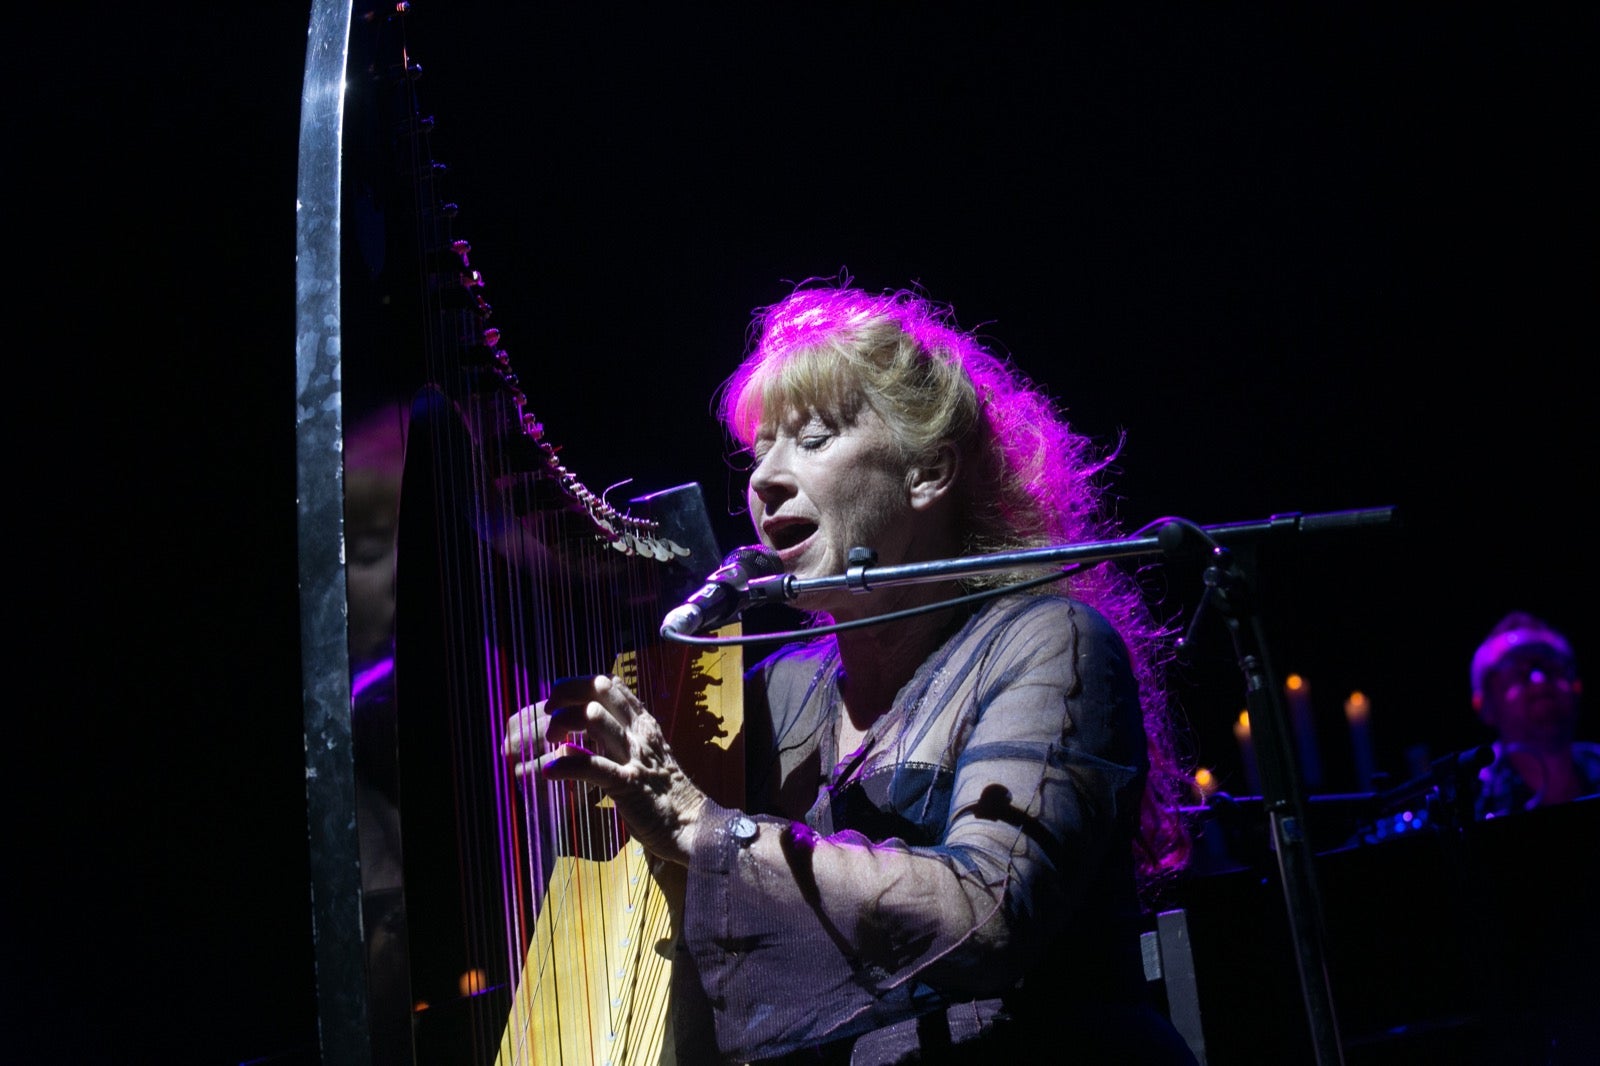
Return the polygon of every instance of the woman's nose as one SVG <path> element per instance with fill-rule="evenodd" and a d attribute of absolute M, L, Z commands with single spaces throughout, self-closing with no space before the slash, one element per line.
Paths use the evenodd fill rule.
<path fill-rule="evenodd" d="M 788 485 L 787 466 L 781 457 L 783 450 L 780 446 L 774 446 L 761 457 L 751 471 L 749 479 L 749 492 L 764 502 L 770 502 L 783 496 Z"/>

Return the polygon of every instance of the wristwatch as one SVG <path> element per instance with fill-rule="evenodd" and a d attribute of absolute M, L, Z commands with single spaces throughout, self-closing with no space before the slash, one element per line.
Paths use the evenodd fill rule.
<path fill-rule="evenodd" d="M 728 831 L 735 841 L 741 847 L 748 847 L 757 837 L 759 830 L 758 823 L 746 815 L 739 813 L 728 823 Z"/>

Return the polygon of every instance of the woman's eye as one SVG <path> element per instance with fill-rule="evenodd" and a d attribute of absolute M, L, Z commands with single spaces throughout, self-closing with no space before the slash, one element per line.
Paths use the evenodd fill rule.
<path fill-rule="evenodd" d="M 798 441 L 801 448 L 808 451 L 817 450 L 826 444 L 831 438 L 831 434 L 808 434 L 800 437 Z"/>

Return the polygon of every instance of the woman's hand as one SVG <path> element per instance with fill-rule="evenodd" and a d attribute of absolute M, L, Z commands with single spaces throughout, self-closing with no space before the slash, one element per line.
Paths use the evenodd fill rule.
<path fill-rule="evenodd" d="M 693 829 L 707 799 L 678 765 L 657 721 L 619 677 L 576 677 L 557 683 L 548 698 L 515 714 L 508 724 L 504 750 L 519 778 L 537 775 L 551 780 L 578 780 L 600 787 L 613 801 L 634 838 L 652 854 L 686 866 Z M 581 744 L 569 739 L 575 733 L 583 733 Z"/>

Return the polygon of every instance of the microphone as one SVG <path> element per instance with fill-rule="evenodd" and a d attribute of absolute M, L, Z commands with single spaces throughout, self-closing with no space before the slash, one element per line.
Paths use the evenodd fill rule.
<path fill-rule="evenodd" d="M 683 603 L 667 614 L 660 629 L 662 637 L 693 635 L 718 626 L 737 616 L 749 602 L 749 581 L 758 578 L 775 576 L 782 573 L 781 561 L 775 551 L 761 544 L 734 549 L 725 557 L 721 566 L 707 577 L 706 583 Z"/>

